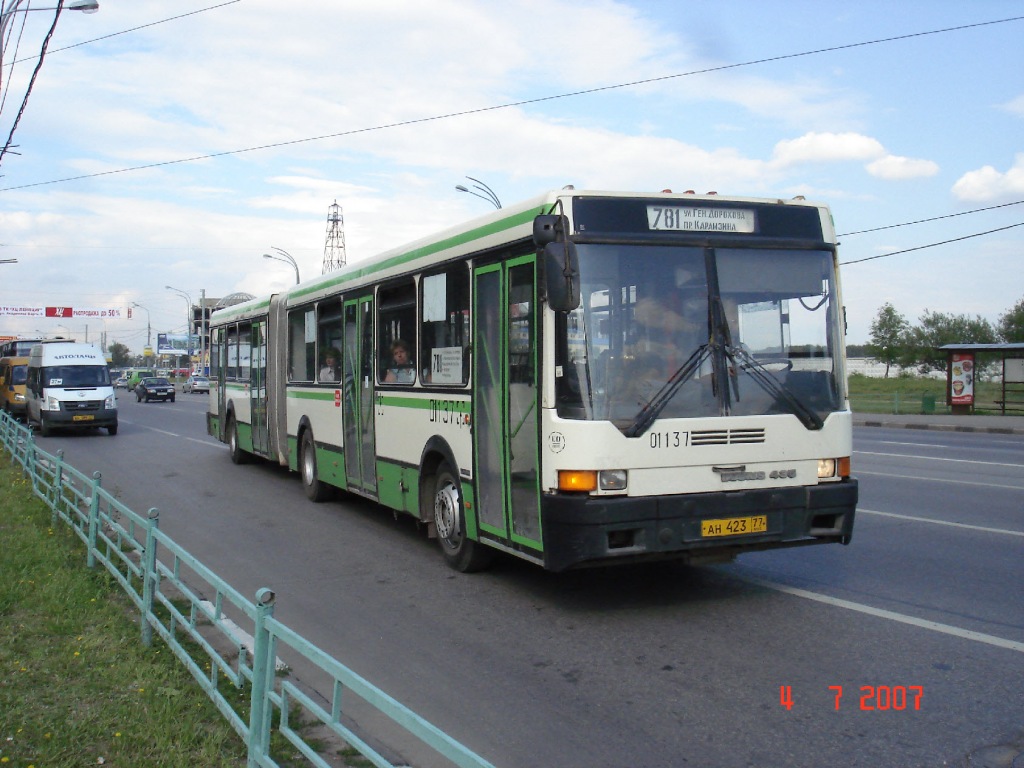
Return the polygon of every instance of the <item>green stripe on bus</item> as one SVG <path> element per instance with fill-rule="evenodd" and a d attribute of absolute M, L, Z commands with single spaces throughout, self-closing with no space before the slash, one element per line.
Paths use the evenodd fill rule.
<path fill-rule="evenodd" d="M 287 398 L 311 400 L 335 401 L 335 390 L 311 391 L 306 391 L 288 390 L 286 394 Z"/>
<path fill-rule="evenodd" d="M 449 398 L 430 397 L 416 398 L 411 397 L 378 395 L 378 404 L 382 406 L 400 407 L 425 410 L 438 409 L 438 402 L 443 401 L 445 409 L 450 412 L 468 413 L 472 410 L 470 400 L 456 400 Z"/>

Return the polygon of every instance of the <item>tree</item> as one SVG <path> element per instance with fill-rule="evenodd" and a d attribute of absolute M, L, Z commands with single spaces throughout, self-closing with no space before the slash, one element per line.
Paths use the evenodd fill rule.
<path fill-rule="evenodd" d="M 118 342 L 109 345 L 109 352 L 111 356 L 113 366 L 117 368 L 122 368 L 129 365 L 131 357 L 130 352 L 127 346 Z"/>
<path fill-rule="evenodd" d="M 908 366 L 917 365 L 920 373 L 925 374 L 932 370 L 945 371 L 947 364 L 947 354 L 938 348 L 948 344 L 987 344 L 996 343 L 996 331 L 988 321 L 977 315 L 972 319 L 966 315 L 956 315 L 930 312 L 927 308 L 919 320 L 919 325 L 910 330 L 908 337 L 909 342 L 900 363 Z"/>
<path fill-rule="evenodd" d="M 1002 342 L 1007 343 L 1024 343 L 1024 297 L 1015 306 L 999 317 L 998 324 L 998 334 Z"/>
<path fill-rule="evenodd" d="M 904 316 L 897 312 L 891 303 L 886 302 L 879 310 L 877 315 L 870 328 L 870 342 L 867 346 L 870 355 L 886 366 L 885 377 L 888 378 L 891 365 L 895 364 L 903 355 L 910 327 Z"/>

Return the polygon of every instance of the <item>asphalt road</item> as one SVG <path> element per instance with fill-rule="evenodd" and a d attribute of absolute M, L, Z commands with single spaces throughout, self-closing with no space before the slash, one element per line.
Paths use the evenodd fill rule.
<path fill-rule="evenodd" d="M 37 438 L 46 451 L 64 447 L 66 460 L 82 471 L 102 471 L 104 484 L 135 510 L 160 509 L 162 529 L 246 595 L 268 585 L 278 593 L 276 617 L 498 766 L 582 768 L 668 766 L 888 766 L 964 766 L 967 755 L 990 755 L 997 744 L 1024 750 L 1024 441 L 1020 436 L 857 428 L 853 472 L 861 478 L 861 505 L 851 546 L 833 545 L 747 555 L 728 566 L 693 568 L 670 564 L 551 574 L 514 559 L 502 559 L 488 572 L 468 576 L 451 571 L 411 520 L 352 497 L 317 506 L 305 500 L 296 477 L 265 463 L 234 467 L 225 447 L 205 435 L 205 396 L 178 395 L 177 403 L 140 404 L 121 395 L 121 432 Z"/>

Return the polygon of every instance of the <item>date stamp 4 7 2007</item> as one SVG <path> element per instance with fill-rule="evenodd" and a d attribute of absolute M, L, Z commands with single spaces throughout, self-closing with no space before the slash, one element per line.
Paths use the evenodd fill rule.
<path fill-rule="evenodd" d="M 923 697 L 923 686 L 910 686 L 860 685 L 859 709 L 863 711 L 893 711 L 920 710 Z M 780 705 L 790 711 L 796 703 L 793 696 L 792 686 L 782 685 L 780 689 Z M 839 712 L 843 696 L 843 688 L 840 684 L 827 687 L 834 693 L 834 709 Z"/>

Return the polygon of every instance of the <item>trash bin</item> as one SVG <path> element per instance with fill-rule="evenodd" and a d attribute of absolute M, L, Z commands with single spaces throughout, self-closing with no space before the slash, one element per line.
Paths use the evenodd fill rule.
<path fill-rule="evenodd" d="M 924 414 L 930 414 L 935 413 L 936 407 L 936 402 L 935 395 L 931 394 L 922 394 L 921 411 Z"/>

